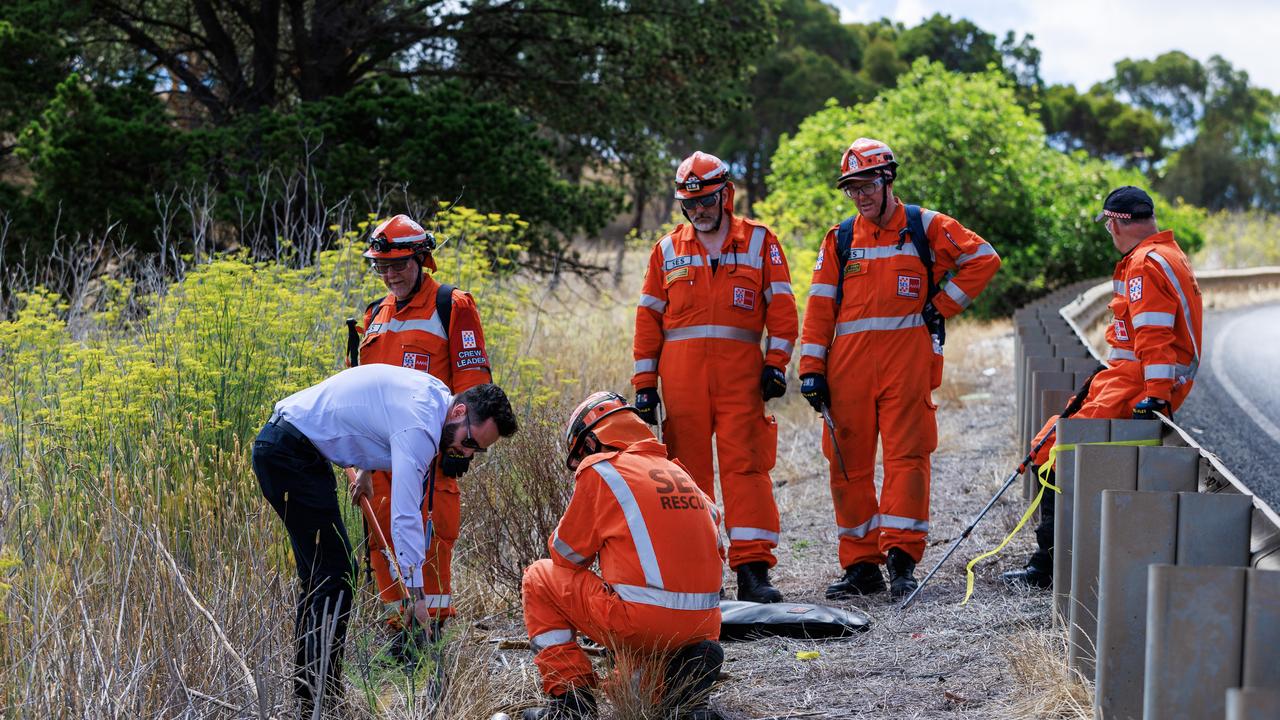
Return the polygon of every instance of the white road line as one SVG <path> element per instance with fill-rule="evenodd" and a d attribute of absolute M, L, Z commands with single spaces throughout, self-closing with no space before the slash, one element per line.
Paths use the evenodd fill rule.
<path fill-rule="evenodd" d="M 1222 361 L 1217 360 L 1210 363 L 1213 375 L 1226 391 L 1231 398 L 1260 429 L 1279 445 L 1280 443 L 1280 428 L 1261 412 L 1232 381 L 1227 374 Z M 1229 357 L 1224 351 L 1225 340 L 1230 334 L 1235 325 L 1245 319 L 1250 314 L 1246 313 L 1235 318 L 1219 331 L 1214 339 L 1213 356 L 1219 359 Z"/>

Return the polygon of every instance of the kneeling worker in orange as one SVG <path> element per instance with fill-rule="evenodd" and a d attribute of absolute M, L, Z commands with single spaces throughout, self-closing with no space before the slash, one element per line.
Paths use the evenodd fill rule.
<path fill-rule="evenodd" d="M 565 435 L 568 468 L 576 471 L 573 496 L 548 544 L 551 558 L 536 562 L 525 571 L 522 591 L 525 622 L 544 690 L 552 699 L 547 707 L 524 711 L 524 720 L 580 720 L 597 717 L 593 688 L 598 682 L 589 660 L 575 639 L 579 632 L 615 652 L 658 653 L 666 658 L 664 712 L 681 720 L 716 720 L 720 716 L 707 707 L 706 697 L 724 659 L 718 640 L 721 618 L 719 607 L 724 550 L 719 538 L 717 509 L 679 464 L 667 459 L 666 450 L 623 397 L 610 391 L 592 394 L 571 413 Z M 600 575 L 589 569 L 598 559 Z"/>
<path fill-rule="evenodd" d="M 1159 232 L 1151 197 L 1135 186 L 1124 186 L 1110 192 L 1094 221 L 1103 221 L 1121 257 L 1113 273 L 1113 297 L 1109 306 L 1115 316 L 1105 335 L 1110 349 L 1106 367 L 1093 377 L 1083 404 L 1072 418 L 1153 418 L 1156 412 L 1169 416 L 1180 407 L 1192 388 L 1200 359 L 1202 300 L 1200 290 L 1189 261 L 1170 231 Z M 1052 587 L 1055 492 L 1046 492 L 1041 500 L 1039 524 L 1036 529 L 1037 548 L 1024 569 L 1003 573 L 1006 583 L 1041 588 Z M 1033 461 L 1037 467 L 1048 462 L 1058 415 L 1048 421 L 1033 441 L 1032 448 L 1046 438 Z"/>
<path fill-rule="evenodd" d="M 769 473 L 776 457 L 777 425 L 765 413 L 765 402 L 786 393 L 786 373 L 799 327 L 787 262 L 778 239 L 766 226 L 733 214 L 734 188 L 727 165 L 714 156 L 697 151 L 681 163 L 675 177 L 675 196 L 689 221 L 662 238 L 652 250 L 636 315 L 634 345 L 636 405 L 647 424 L 656 425 L 660 401 L 668 410 L 663 437 L 704 493 L 715 498 L 715 471 L 711 447 L 714 436 L 729 542 L 729 565 L 736 571 L 738 600 L 769 603 L 783 600 L 767 575 L 776 562 L 772 549 L 779 543 L 779 517 Z M 770 336 L 762 352 L 762 332 Z"/>
<path fill-rule="evenodd" d="M 436 270 L 433 252 L 437 246 L 433 235 L 403 213 L 379 224 L 371 234 L 370 246 L 364 255 L 387 288 L 388 294 L 369 303 L 363 319 L 363 334 L 359 349 L 359 364 L 392 364 L 428 373 L 443 381 L 454 395 L 492 381 L 478 309 L 470 293 L 438 282 L 427 272 Z M 454 614 L 451 599 L 451 556 L 460 528 L 460 494 L 457 480 L 468 468 L 470 459 L 444 454 L 436 465 L 434 476 L 423 483 L 430 492 L 422 509 L 424 523 L 429 522 L 429 546 L 423 572 L 425 596 L 432 619 L 430 634 L 436 637 L 444 620 Z M 400 627 L 399 609 L 405 599 L 403 589 L 393 579 L 379 532 L 368 532 L 369 560 L 379 593 L 394 627 Z M 370 505 L 383 536 L 390 542 L 392 492 L 390 472 L 373 472 Z M 404 654 L 408 638 L 398 631 L 392 646 L 393 653 Z"/>
<path fill-rule="evenodd" d="M 960 313 L 984 289 L 1000 265 L 1000 258 L 984 239 L 944 214 L 900 202 L 893 192 L 898 164 L 890 147 L 876 139 L 858 138 L 842 156 L 837 186 L 856 204 L 858 214 L 831 228 L 824 237 L 814 270 L 802 336 L 800 370 L 802 394 L 819 413 L 826 407 L 835 427 L 835 449 L 831 431 L 823 433 L 839 539 L 839 560 L 845 574 L 826 589 L 828 599 L 882 592 L 886 586 L 879 565 L 887 563 L 892 596 L 902 596 L 915 589 L 914 567 L 921 559 L 929 526 L 930 458 L 938 439 L 931 391 L 941 383 L 943 320 Z M 882 449 L 884 480 L 879 502 L 874 483 L 877 435 Z"/>

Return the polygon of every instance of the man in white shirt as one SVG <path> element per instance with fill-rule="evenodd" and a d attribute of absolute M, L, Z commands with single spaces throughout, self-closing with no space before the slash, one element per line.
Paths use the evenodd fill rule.
<path fill-rule="evenodd" d="M 453 398 L 443 382 L 425 373 L 393 365 L 375 364 L 350 368 L 278 402 L 253 445 L 253 466 L 264 496 L 283 520 L 293 548 L 300 584 L 295 617 L 295 691 L 306 714 L 321 700 L 331 706 L 341 695 L 341 660 L 355 572 L 352 549 L 339 511 L 333 465 L 360 469 L 352 497 L 371 492 L 370 471 L 383 469 L 392 473 L 392 539 L 401 576 L 414 603 L 413 614 L 419 623 L 428 621 L 421 569 L 427 546 L 422 516 L 424 485 L 437 460 L 468 458 L 516 432 L 517 424 L 506 394 L 495 384 L 478 385 Z M 332 632 L 323 687 L 319 678 L 327 632 Z"/>

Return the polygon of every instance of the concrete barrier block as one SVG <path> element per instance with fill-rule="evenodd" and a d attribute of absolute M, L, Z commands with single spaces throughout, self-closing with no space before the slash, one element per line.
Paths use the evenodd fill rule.
<path fill-rule="evenodd" d="M 1086 358 L 1063 358 L 1063 371 L 1075 373 L 1081 376 L 1081 382 L 1092 373 L 1098 366 L 1098 362 L 1091 357 Z"/>
<path fill-rule="evenodd" d="M 1023 393 L 1024 397 L 1019 430 L 1022 446 L 1028 446 L 1031 439 L 1039 428 L 1032 428 L 1033 415 L 1034 398 L 1032 384 L 1034 373 L 1039 372 L 1061 372 L 1061 358 L 1032 356 L 1025 359 L 1023 374 Z"/>
<path fill-rule="evenodd" d="M 1055 465 L 1056 484 L 1061 490 L 1055 499 L 1054 538 L 1054 597 L 1055 619 L 1064 624 L 1069 621 L 1069 610 L 1071 583 L 1071 558 L 1072 550 L 1074 474 L 1075 465 L 1074 450 L 1058 453 Z M 1109 438 L 1110 421 L 1106 419 L 1084 419 L 1071 418 L 1058 421 L 1056 441 L 1060 446 L 1091 442 L 1106 442 Z"/>
<path fill-rule="evenodd" d="M 1029 408 L 1030 414 L 1027 425 L 1027 439 L 1024 446 L 1029 448 L 1035 436 L 1043 426 L 1046 420 L 1057 412 L 1060 406 L 1051 412 L 1047 411 L 1054 406 L 1046 406 L 1044 402 L 1044 392 L 1049 391 L 1063 391 L 1070 392 L 1073 381 L 1073 374 L 1055 371 L 1032 371 L 1031 376 L 1031 393 L 1029 397 Z M 1024 481 L 1025 492 L 1029 496 L 1031 481 Z"/>
<path fill-rule="evenodd" d="M 1226 720 L 1275 720 L 1280 717 L 1280 689 L 1249 687 L 1227 689 L 1226 695 Z"/>
<path fill-rule="evenodd" d="M 1172 563 L 1176 556 L 1177 494 L 1103 490 L 1101 504 L 1101 517 L 1095 707 L 1095 716 L 1109 720 L 1134 720 L 1142 717 L 1146 643 L 1147 567 L 1153 564 Z"/>
<path fill-rule="evenodd" d="M 1159 440 L 1161 436 L 1162 423 L 1158 420 L 1111 419 L 1110 440 L 1115 441 L 1148 440 Z"/>
<path fill-rule="evenodd" d="M 1226 708 L 1226 690 L 1240 686 L 1241 674 L 1246 569 L 1233 567 L 1152 565 L 1149 569 L 1149 579 L 1144 690 L 1144 720 L 1199 720 L 1224 716 Z"/>
<path fill-rule="evenodd" d="M 1097 632 L 1098 588 L 1102 502 L 1102 493 L 1106 490 L 1137 490 L 1138 448 L 1122 446 L 1082 446 L 1075 453 L 1074 489 L 1072 502 L 1074 513 L 1068 636 L 1068 665 L 1085 677 L 1094 677 Z"/>
<path fill-rule="evenodd" d="M 1280 690 L 1280 571 L 1254 569 L 1247 571 L 1244 632 L 1244 655 L 1242 677 L 1242 686 L 1265 687 Z M 1280 718 L 1280 711 L 1271 717 Z"/>
<path fill-rule="evenodd" d="M 1201 458 L 1198 450 L 1191 448 L 1160 446 L 1160 447 L 1139 447 L 1138 489 L 1148 491 L 1185 492 L 1197 492 L 1199 472 Z"/>
<path fill-rule="evenodd" d="M 1216 565 L 1227 566 L 1248 566 L 1250 558 L 1249 545 L 1252 508 L 1252 496 L 1224 493 L 1212 494 L 1179 492 L 1178 545 L 1177 564 L 1196 566 Z"/>
<path fill-rule="evenodd" d="M 1041 399 L 1042 416 L 1038 426 L 1042 428 L 1054 415 L 1059 414 L 1070 400 L 1074 391 L 1070 390 L 1044 390 Z M 1023 474 L 1023 500 L 1028 500 L 1033 496 L 1034 490 L 1037 486 L 1033 472 L 1029 471 Z"/>

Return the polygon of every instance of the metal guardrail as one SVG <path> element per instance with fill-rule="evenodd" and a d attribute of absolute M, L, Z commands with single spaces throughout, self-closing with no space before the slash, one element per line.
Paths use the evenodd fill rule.
<path fill-rule="evenodd" d="M 1162 418 L 1168 433 L 1178 436 L 1182 444 L 1197 449 L 1210 467 L 1202 482 L 1210 492 L 1236 492 L 1252 496 L 1255 516 L 1253 524 L 1251 548 L 1253 566 L 1266 569 L 1280 569 L 1280 515 L 1253 492 L 1223 464 L 1218 456 L 1202 447 L 1181 427 L 1167 418 Z M 1084 290 L 1076 298 L 1059 309 L 1059 314 L 1068 324 L 1094 359 L 1104 364 L 1105 349 L 1095 345 L 1092 339 L 1096 326 L 1104 324 L 1113 290 L 1112 284 L 1110 280 Z M 1280 266 L 1258 268 L 1223 270 L 1196 273 L 1202 293 L 1280 289 Z"/>

